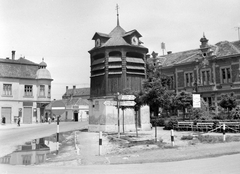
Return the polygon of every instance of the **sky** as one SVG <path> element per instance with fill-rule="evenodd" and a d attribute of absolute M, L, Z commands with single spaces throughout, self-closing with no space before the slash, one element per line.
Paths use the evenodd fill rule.
<path fill-rule="evenodd" d="M 141 40 L 148 49 L 150 54 L 154 51 L 162 55 L 161 44 L 163 41 L 166 47 L 165 51 L 179 52 L 199 48 L 200 44 L 200 39 L 204 33 L 210 44 L 215 44 L 221 41 L 235 41 L 239 39 L 237 27 L 240 27 L 240 0 L 127 0 L 0 0 L 0 58 L 11 57 L 11 50 L 16 50 L 16 59 L 22 57 L 39 64 L 43 58 L 53 79 L 52 84 L 52 99 L 60 99 L 66 90 L 66 86 L 72 88 L 74 84 L 78 88 L 90 86 L 90 54 L 87 52 L 94 47 L 93 35 L 97 32 L 109 34 L 117 25 L 117 18 L 116 3 L 119 7 L 119 15 L 120 25 L 126 32 L 135 29 L 142 35 Z"/>

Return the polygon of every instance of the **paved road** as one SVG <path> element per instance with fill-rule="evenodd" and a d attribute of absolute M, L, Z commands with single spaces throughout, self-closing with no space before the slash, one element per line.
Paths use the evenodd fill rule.
<path fill-rule="evenodd" d="M 0 174 L 22 174 L 20 173 L 29 174 L 56 174 L 54 173 L 61 174 L 69 174 L 69 173 L 73 174 L 78 173 L 85 174 L 94 174 L 98 173 L 111 174 L 145 174 L 149 173 L 178 174 L 240 174 L 240 167 L 239 162 L 240 158 L 240 154 L 232 155 L 224 156 L 213 158 L 209 158 L 194 160 L 179 161 L 175 162 L 155 163 L 138 164 L 116 165 L 92 165 L 75 167 L 59 166 L 18 166 L 0 165 Z"/>
<path fill-rule="evenodd" d="M 39 138 L 51 135 L 56 133 L 57 127 L 56 122 L 50 123 L 52 124 L 45 123 L 29 125 L 21 125 L 21 127 L 17 127 L 16 125 L 8 125 L 4 127 L 2 126 L 0 129 L 0 157 L 1 157 L 10 153 L 14 150 L 15 150 L 15 147 L 33 139 Z M 87 127 L 87 123 L 86 121 L 84 122 L 60 122 L 60 132 L 64 132 L 72 130 L 79 130 Z"/>

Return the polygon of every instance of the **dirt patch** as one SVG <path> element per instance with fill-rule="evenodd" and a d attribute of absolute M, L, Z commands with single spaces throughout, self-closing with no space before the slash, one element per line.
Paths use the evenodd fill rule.
<path fill-rule="evenodd" d="M 116 164 L 133 163 L 156 162 L 161 162 L 183 160 L 197 158 L 211 157 L 229 154 L 240 153 L 240 135 L 232 134 L 225 139 L 229 142 L 216 141 L 217 139 L 221 140 L 222 136 L 218 134 L 212 135 L 208 135 L 206 142 L 202 142 L 196 138 L 197 134 L 190 132 L 175 132 L 174 137 L 175 143 L 172 147 L 170 135 L 168 131 L 160 130 L 157 137 L 157 141 L 156 141 L 154 132 L 140 132 L 137 138 L 133 133 L 127 133 L 118 138 L 116 134 L 111 134 L 103 133 L 103 153 L 99 156 L 98 151 L 99 146 L 98 143 L 99 138 L 98 133 L 82 132 L 78 133 L 79 140 L 78 145 L 81 150 L 81 154 L 77 154 L 75 147 L 74 136 L 74 132 L 61 135 L 64 139 L 61 143 L 60 150 L 58 155 L 52 154 L 48 155 L 48 162 L 43 165 L 71 165 L 75 166 L 93 164 Z M 210 140 L 214 140 L 214 142 L 208 141 Z M 204 140 L 202 135 L 202 140 Z M 215 138 L 208 138 L 213 137 Z"/>

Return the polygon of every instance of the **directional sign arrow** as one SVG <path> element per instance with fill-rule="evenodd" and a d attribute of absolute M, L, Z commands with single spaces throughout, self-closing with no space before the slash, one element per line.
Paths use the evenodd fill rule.
<path fill-rule="evenodd" d="M 120 106 L 134 106 L 136 103 L 133 101 L 120 101 Z"/>
<path fill-rule="evenodd" d="M 120 100 L 134 100 L 136 97 L 133 95 L 119 95 L 118 98 Z"/>
<path fill-rule="evenodd" d="M 106 101 L 105 100 L 104 105 L 109 106 L 117 106 L 117 101 Z"/>

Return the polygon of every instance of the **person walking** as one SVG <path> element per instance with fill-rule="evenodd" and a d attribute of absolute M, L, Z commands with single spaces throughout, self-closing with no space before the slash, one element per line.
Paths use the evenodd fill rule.
<path fill-rule="evenodd" d="M 51 117 L 49 115 L 48 120 L 49 124 L 51 124 Z"/>
<path fill-rule="evenodd" d="M 5 125 L 6 121 L 6 119 L 4 115 L 2 118 L 2 125 Z"/>
<path fill-rule="evenodd" d="M 20 120 L 21 120 L 19 115 L 17 122 L 18 126 L 20 126 Z"/>

